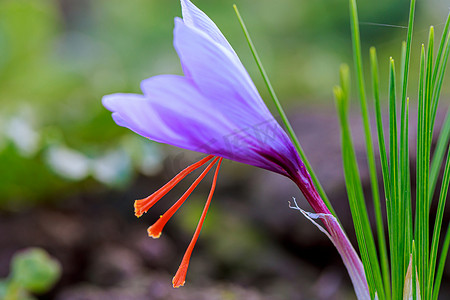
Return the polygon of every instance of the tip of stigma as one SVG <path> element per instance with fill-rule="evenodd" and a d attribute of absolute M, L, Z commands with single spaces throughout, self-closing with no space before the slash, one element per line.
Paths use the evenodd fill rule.
<path fill-rule="evenodd" d="M 175 280 L 175 276 L 172 281 L 173 287 L 175 288 L 179 288 L 184 286 L 185 282 L 186 281 L 184 281 L 180 283 L 175 282 L 176 278 Z"/>
<path fill-rule="evenodd" d="M 148 236 L 154 238 L 152 239 L 156 239 L 160 238 L 161 234 L 161 232 L 154 232 L 151 227 L 146 231 L 148 232 Z"/>

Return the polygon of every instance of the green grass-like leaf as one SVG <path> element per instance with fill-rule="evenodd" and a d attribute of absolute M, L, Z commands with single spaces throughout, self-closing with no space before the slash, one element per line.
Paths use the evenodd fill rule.
<path fill-rule="evenodd" d="M 443 31 L 439 48 L 437 55 L 432 82 L 435 83 L 433 94 L 433 98 L 431 122 L 432 130 L 434 129 L 434 124 L 440 95 L 447 66 L 448 59 L 450 51 L 450 38 L 449 34 L 450 14 L 449 14 Z M 430 176 L 429 198 L 430 206 L 434 194 L 438 177 L 446 151 L 446 147 L 450 138 L 450 114 L 448 113 L 443 126 L 442 125 L 441 131 L 434 154 L 431 167 Z"/>
<path fill-rule="evenodd" d="M 400 228 L 403 228 L 404 233 L 401 237 L 401 243 L 403 246 L 403 250 L 401 254 L 404 258 L 401 273 L 405 273 L 409 262 L 409 258 L 411 254 L 411 244 L 413 239 L 412 234 L 412 215 L 411 194 L 410 171 L 409 148 L 409 99 L 403 90 L 402 95 L 401 106 L 400 139 L 399 164 L 399 187 L 400 191 L 399 208 Z M 403 89 L 407 84 L 407 76 L 405 76 L 409 69 L 409 56 L 408 51 L 410 51 L 407 42 L 402 42 L 402 57 L 401 61 L 402 67 Z"/>
<path fill-rule="evenodd" d="M 447 62 L 450 49 L 449 39 L 448 33 L 450 22 L 450 14 L 449 14 L 443 31 L 436 59 L 436 63 L 434 69 L 431 82 L 432 84 L 431 88 L 432 96 L 432 110 L 430 123 L 432 128 L 434 126 L 437 109 L 442 86 L 443 80 L 445 75 L 445 71 L 447 66 Z"/>
<path fill-rule="evenodd" d="M 273 101 L 285 127 L 289 136 L 294 144 L 295 147 L 308 171 L 319 194 L 326 205 L 332 214 L 339 220 L 330 202 L 311 165 L 308 160 L 304 151 L 284 111 L 266 72 L 261 61 L 245 24 L 242 18 L 236 5 L 233 5 L 236 14 L 256 63 L 267 87 L 270 95 Z"/>
<path fill-rule="evenodd" d="M 385 142 L 380 100 L 379 87 L 378 63 L 377 58 L 376 49 L 371 46 L 370 53 L 372 76 L 375 112 L 377 128 L 379 151 L 380 155 L 383 180 L 386 201 L 390 203 L 386 202 L 388 216 L 391 216 L 390 202 L 388 199 L 390 199 L 390 175 L 388 169 L 388 164 L 386 147 Z M 390 299 L 391 291 L 390 284 L 389 265 L 387 253 L 383 222 L 381 211 L 375 210 L 377 221 L 377 228 L 378 240 L 384 286 L 386 297 L 386 299 Z M 390 224 L 390 219 L 388 219 L 388 229 L 391 228 Z"/>
<path fill-rule="evenodd" d="M 428 280 L 428 295 L 430 298 L 433 288 L 433 281 L 435 274 L 436 262 L 440 236 L 441 234 L 442 223 L 445 205 L 449 186 L 450 182 L 450 150 L 447 155 L 447 159 L 446 161 L 444 175 L 441 188 L 434 228 L 432 240 L 432 244 L 430 254 L 430 260 Z"/>
<path fill-rule="evenodd" d="M 359 23 L 357 11 L 356 0 L 350 0 L 350 20 L 352 32 L 353 52 L 354 62 L 357 80 L 361 111 L 362 121 L 363 122 L 367 159 L 369 170 L 373 204 L 374 202 L 375 211 L 381 211 L 378 187 L 378 180 L 376 170 L 375 157 L 368 112 L 366 95 L 362 62 L 361 46 L 359 28 Z M 379 299 L 386 299 L 379 262 L 377 255 L 376 248 L 370 227 L 370 223 L 363 223 L 363 226 L 367 235 L 367 244 L 372 266 L 374 279 L 376 284 L 375 290 L 376 289 Z M 377 226 L 384 226 L 380 222 L 382 218 L 377 218 Z M 367 216 L 367 210 L 364 215 Z"/>
<path fill-rule="evenodd" d="M 445 237 L 444 243 L 442 249 L 440 259 L 436 276 L 436 279 L 434 285 L 433 295 L 432 300 L 437 300 L 439 292 L 443 274 L 446 260 L 447 257 L 450 244 L 450 224 L 448 225 Z"/>
<path fill-rule="evenodd" d="M 375 284 L 370 257 L 367 245 L 367 240 L 364 232 L 363 217 L 365 206 L 363 192 L 353 144 L 348 119 L 349 95 L 349 75 L 348 66 L 344 65 L 340 68 L 341 82 L 341 86 L 335 87 L 334 92 L 340 124 L 341 132 L 342 155 L 343 161 L 344 173 L 349 203 L 359 248 L 371 296 L 375 294 Z"/>
<path fill-rule="evenodd" d="M 424 225 L 425 221 L 424 211 L 423 188 L 424 182 L 425 180 L 423 159 L 424 157 L 424 145 L 425 141 L 424 130 L 424 125 L 425 120 L 424 111 L 424 91 L 425 69 L 425 48 L 423 44 L 422 45 L 420 60 L 419 91 L 418 115 L 417 146 L 417 155 L 416 178 L 417 176 L 416 185 L 416 206 L 415 229 L 415 236 L 417 255 L 417 266 L 419 277 L 419 283 L 422 283 L 420 287 L 423 292 L 423 277 L 422 275 L 425 269 L 425 263 L 424 254 L 426 246 L 425 241 Z"/>
<path fill-rule="evenodd" d="M 391 206 L 391 223 L 392 227 L 390 240 L 391 260 L 392 283 L 393 299 L 397 299 L 401 294 L 403 289 L 402 270 L 400 249 L 402 246 L 401 233 L 403 232 L 401 226 L 401 220 L 399 214 L 400 199 L 399 178 L 399 163 L 398 154 L 397 111 L 396 107 L 397 103 L 395 86 L 396 82 L 395 69 L 394 61 L 391 56 L 389 67 L 389 120 L 390 145 L 389 150 L 390 166 Z"/>

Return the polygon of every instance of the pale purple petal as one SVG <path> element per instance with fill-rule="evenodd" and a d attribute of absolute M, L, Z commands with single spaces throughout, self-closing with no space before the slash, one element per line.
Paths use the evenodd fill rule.
<path fill-rule="evenodd" d="M 195 6 L 191 1 L 187 0 L 181 0 L 183 20 L 186 25 L 197 29 L 204 32 L 208 36 L 215 42 L 221 45 L 225 48 L 237 58 L 237 56 L 234 50 L 214 22 L 202 11 Z"/>
<path fill-rule="evenodd" d="M 222 118 L 218 114 L 207 116 L 207 101 L 186 78 L 174 75 L 161 75 L 148 79 L 149 85 L 153 87 L 151 95 L 121 94 L 108 95 L 103 98 L 103 105 L 109 110 L 113 112 L 113 117 L 117 123 L 155 141 L 165 143 L 192 150 L 197 149 L 200 143 L 205 143 L 217 135 L 221 135 L 231 130 L 226 119 Z M 216 126 L 211 126 L 213 116 Z"/>
<path fill-rule="evenodd" d="M 159 116 L 151 106 L 148 99 L 142 95 L 117 93 L 118 94 L 107 95 L 102 98 L 102 103 L 104 107 L 113 112 L 112 117 L 117 124 L 121 126 L 126 127 L 143 136 L 158 142 L 163 142 L 163 139 L 180 140 L 183 138 L 165 126 Z"/>
<path fill-rule="evenodd" d="M 176 19 L 174 33 L 174 45 L 180 58 L 185 74 L 193 80 L 203 94 L 228 115 L 246 119 L 251 123 L 255 123 L 261 120 L 268 120 L 273 118 L 265 105 L 247 72 L 240 62 L 235 60 L 232 54 L 219 44 L 214 42 L 207 35 L 200 31 L 185 25 L 181 19 Z"/>
<path fill-rule="evenodd" d="M 273 125 L 279 131 L 278 124 L 257 124 L 250 128 L 245 128 L 238 123 L 232 122 L 212 105 L 196 88 L 190 79 L 174 75 L 160 75 L 146 80 L 143 84 L 148 90 L 144 96 L 132 94 L 115 94 L 103 97 L 103 103 L 106 108 L 113 112 L 113 116 L 117 124 L 128 128 L 144 136 L 153 140 L 186 149 L 215 155 L 271 170 L 287 176 L 286 172 L 280 164 L 274 162 L 275 158 L 282 160 L 273 145 L 280 148 L 284 151 L 285 146 L 279 140 L 278 136 L 272 137 Z"/>

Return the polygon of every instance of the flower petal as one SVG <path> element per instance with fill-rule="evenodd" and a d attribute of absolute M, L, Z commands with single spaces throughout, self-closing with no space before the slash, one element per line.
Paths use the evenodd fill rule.
<path fill-rule="evenodd" d="M 249 124 L 253 125 L 263 121 L 273 120 L 273 117 L 267 109 L 247 72 L 240 62 L 235 60 L 233 55 L 222 46 L 214 41 L 203 32 L 188 26 L 180 19 L 175 19 L 174 41 L 174 45 L 180 58 L 185 74 L 193 80 L 203 95 L 208 99 L 226 115 L 231 118 L 245 121 Z"/>
<path fill-rule="evenodd" d="M 211 38 L 212 40 L 221 45 L 236 56 L 235 52 L 222 33 L 212 20 L 203 12 L 194 5 L 191 1 L 187 0 L 181 0 L 183 20 L 186 25 L 193 27 L 203 32 Z"/>
<path fill-rule="evenodd" d="M 208 102 L 185 77 L 171 75 L 162 75 L 150 78 L 148 84 L 152 89 L 151 96 L 145 96 L 133 94 L 114 94 L 103 97 L 103 105 L 113 113 L 113 117 L 117 124 L 128 128 L 143 136 L 158 142 L 170 144 L 179 147 L 197 151 L 200 145 L 207 142 L 218 135 L 223 135 L 232 130 L 226 119 L 212 109 L 208 112 Z"/>
<path fill-rule="evenodd" d="M 126 127 L 139 134 L 155 141 L 164 143 L 163 138 L 164 137 L 174 140 L 180 140 L 183 138 L 165 126 L 161 119 L 152 108 L 148 99 L 143 96 L 144 95 L 116 93 L 118 94 L 107 95 L 102 98 L 102 103 L 104 107 L 113 112 L 112 116 L 115 122 L 120 126 Z"/>
<path fill-rule="evenodd" d="M 189 78 L 173 75 L 161 75 L 145 80 L 145 85 L 148 91 L 146 96 L 131 94 L 116 94 L 105 96 L 102 104 L 108 109 L 113 112 L 113 116 L 118 125 L 126 127 L 145 137 L 155 141 L 194 151 L 215 155 L 271 170 L 280 173 L 284 172 L 272 162 L 255 151 L 265 147 L 254 136 L 254 132 L 247 132 L 241 129 L 239 124 L 232 123 L 219 111 L 211 106 L 210 102 L 201 95 Z"/>

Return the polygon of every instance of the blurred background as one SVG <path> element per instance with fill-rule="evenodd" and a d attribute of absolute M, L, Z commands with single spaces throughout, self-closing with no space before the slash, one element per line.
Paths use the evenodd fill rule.
<path fill-rule="evenodd" d="M 159 240 L 148 239 L 146 230 L 186 189 L 195 176 L 184 181 L 140 219 L 134 218 L 133 201 L 153 193 L 199 155 L 149 141 L 115 124 L 100 102 L 103 95 L 118 92 L 140 93 L 140 81 L 153 75 L 170 73 L 181 74 L 180 64 L 172 45 L 173 18 L 182 14 L 178 0 L 0 0 L 0 278 L 9 276 L 11 258 L 18 250 L 34 246 L 41 247 L 61 263 L 62 276 L 54 288 L 35 297 L 39 299 L 77 300 L 108 299 L 355 299 L 352 287 L 339 256 L 328 239 L 296 211 L 288 208 L 290 197 L 297 197 L 300 207 L 308 209 L 308 205 L 294 185 L 284 178 L 255 168 L 227 161 L 222 168 L 218 185 L 201 237 L 194 251 L 185 287 L 174 290 L 171 285 L 171 280 L 194 231 L 209 190 L 211 178 L 205 180 L 171 221 Z M 345 192 L 340 155 L 338 124 L 335 114 L 331 88 L 338 82 L 338 67 L 343 62 L 351 63 L 351 46 L 347 0 L 258 0 L 196 0 L 195 4 L 211 17 L 230 41 L 254 80 L 264 99 L 269 98 L 232 8 L 233 2 L 238 5 L 278 95 L 289 114 L 299 138 L 351 239 L 355 240 Z M 386 74 L 389 55 L 399 60 L 401 42 L 407 33 L 403 27 L 387 27 L 382 24 L 406 26 L 409 7 L 409 0 L 359 0 L 363 52 L 373 45 L 378 48 L 381 74 Z M 418 50 L 420 43 L 427 40 L 428 25 L 434 25 L 439 35 L 449 10 L 447 0 L 418 1 L 411 71 L 411 97 L 414 102 Z M 352 120 L 358 153 L 364 150 L 360 123 L 356 113 Z M 438 114 L 442 121 L 450 89 L 444 83 L 443 104 Z M 443 283 L 443 294 L 448 296 L 448 287 Z M 382 85 L 386 86 L 387 76 L 382 75 Z M 368 177 L 363 164 L 362 177 Z M 445 281 L 450 275 L 447 267 Z"/>

